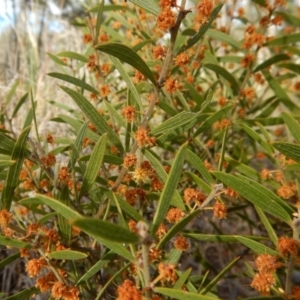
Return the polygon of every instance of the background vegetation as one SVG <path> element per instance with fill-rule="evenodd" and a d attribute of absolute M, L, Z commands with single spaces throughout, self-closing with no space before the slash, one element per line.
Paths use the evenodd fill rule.
<path fill-rule="evenodd" d="M 120 299 L 300 299 L 298 264 L 300 251 L 299 236 L 299 194 L 300 134 L 298 98 L 300 89 L 299 46 L 299 8 L 293 2 L 256 0 L 219 3 L 210 0 L 194 1 L 152 0 L 106 1 L 83 2 L 70 13 L 73 2 L 58 3 L 62 15 L 55 17 L 50 8 L 56 2 L 23 2 L 20 10 L 14 5 L 13 27 L 2 32 L 2 38 L 8 40 L 2 50 L 1 96 L 0 163 L 1 197 L 0 223 L 1 229 L 1 295 L 3 299 Z"/>

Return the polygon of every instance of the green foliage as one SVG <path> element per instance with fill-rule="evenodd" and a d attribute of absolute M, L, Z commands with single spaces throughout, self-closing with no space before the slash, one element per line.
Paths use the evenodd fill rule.
<path fill-rule="evenodd" d="M 6 299 L 28 299 L 33 295 L 48 292 L 56 299 L 223 299 L 227 298 L 219 288 L 223 282 L 233 281 L 236 286 L 244 286 L 238 299 L 278 299 L 297 298 L 297 287 L 293 287 L 292 276 L 300 254 L 299 223 L 300 118 L 298 100 L 300 94 L 299 41 L 299 22 L 292 3 L 285 7 L 279 0 L 271 4 L 261 0 L 250 1 L 248 12 L 238 5 L 228 3 L 215 5 L 210 0 L 194 1 L 193 8 L 185 1 L 134 1 L 107 4 L 103 0 L 86 3 L 86 19 L 79 17 L 75 22 L 82 37 L 81 52 L 68 47 L 47 55 L 53 66 L 46 79 L 62 85 L 45 98 L 51 107 L 58 110 L 50 121 L 57 129 L 55 133 L 41 131 L 41 98 L 35 87 L 16 80 L 6 91 L 0 117 L 0 173 L 1 195 L 0 225 L 1 229 L 0 244 L 4 247 L 17 249 L 0 262 L 1 268 L 8 268 L 14 263 L 24 260 L 26 276 L 33 277 L 33 285 L 11 295 L 3 294 Z M 270 27 L 275 38 L 268 36 Z M 35 77 L 37 69 L 33 69 L 31 76 Z"/>

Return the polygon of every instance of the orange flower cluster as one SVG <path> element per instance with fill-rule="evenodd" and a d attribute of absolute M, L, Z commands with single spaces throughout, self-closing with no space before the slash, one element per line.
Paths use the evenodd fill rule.
<path fill-rule="evenodd" d="M 244 68 L 251 66 L 251 65 L 254 61 L 255 60 L 255 56 L 251 53 L 249 53 L 245 55 L 241 62 L 241 66 Z"/>
<path fill-rule="evenodd" d="M 125 193 L 125 196 L 126 200 L 130 205 L 134 206 L 138 200 L 143 201 L 144 201 L 146 197 L 146 193 L 144 189 L 140 188 L 134 188 L 130 189 L 127 189 Z"/>
<path fill-rule="evenodd" d="M 53 284 L 51 291 L 52 296 L 57 300 L 61 299 L 68 300 L 79 300 L 79 290 L 78 288 L 73 286 L 69 286 L 61 282 L 57 281 Z"/>
<path fill-rule="evenodd" d="M 123 166 L 128 169 L 129 168 L 135 166 L 137 163 L 137 158 L 136 154 L 127 154 L 125 158 L 124 159 Z"/>
<path fill-rule="evenodd" d="M 166 235 L 167 231 L 168 231 L 166 226 L 164 225 L 166 224 L 161 223 L 158 228 L 156 232 L 156 236 L 160 239 L 164 237 Z"/>
<path fill-rule="evenodd" d="M 201 26 L 201 25 L 205 23 L 210 16 L 212 12 L 213 8 L 213 1 L 211 0 L 201 0 L 201 2 L 196 6 L 197 10 L 197 14 L 195 18 L 195 23 L 197 27 L 197 28 L 194 28 L 197 30 L 199 25 Z"/>
<path fill-rule="evenodd" d="M 105 33 L 101 34 L 98 38 L 98 42 L 100 43 L 104 43 L 109 41 L 110 37 Z"/>
<path fill-rule="evenodd" d="M 175 266 L 172 264 L 165 264 L 161 262 L 158 266 L 159 277 L 161 282 L 167 281 L 173 284 L 174 284 L 177 278 L 177 275 L 175 270 Z"/>
<path fill-rule="evenodd" d="M 167 7 L 163 7 L 162 11 L 160 13 L 157 18 L 157 26 L 160 31 L 165 32 L 167 31 L 175 25 L 176 21 L 176 16 L 174 12 L 172 11 L 170 6 L 165 6 Z"/>
<path fill-rule="evenodd" d="M 184 191 L 184 199 L 188 205 L 189 204 L 192 202 L 196 202 L 201 204 L 206 198 L 206 196 L 202 193 L 192 188 L 186 188 Z"/>
<path fill-rule="evenodd" d="M 268 295 L 270 291 L 270 289 L 276 282 L 274 275 L 275 270 L 280 267 L 284 264 L 277 262 L 277 257 L 273 256 L 269 254 L 262 254 L 257 257 L 255 263 L 258 270 L 258 273 L 256 273 L 252 281 L 251 286 L 252 287 L 259 292 L 264 295 Z"/>
<path fill-rule="evenodd" d="M 251 87 L 247 87 L 249 88 L 246 88 L 242 90 L 241 91 L 240 93 L 242 97 L 243 97 L 250 101 L 253 100 L 254 96 L 255 98 L 255 90 Z"/>
<path fill-rule="evenodd" d="M 265 37 L 261 34 L 260 34 L 255 31 L 255 28 L 252 24 L 245 29 L 245 38 L 243 44 L 243 48 L 246 49 L 250 49 L 252 46 L 257 45 L 258 47 L 262 47 L 262 46 L 265 41 Z"/>
<path fill-rule="evenodd" d="M 121 113 L 124 117 L 127 122 L 130 123 L 135 121 L 136 119 L 135 108 L 132 106 L 127 106 L 122 109 Z"/>
<path fill-rule="evenodd" d="M 117 292 L 118 296 L 117 300 L 142 300 L 142 296 L 140 292 L 131 280 L 126 279 L 117 289 Z"/>
<path fill-rule="evenodd" d="M 155 137 L 149 137 L 148 132 L 148 130 L 141 127 L 139 127 L 135 134 L 135 138 L 139 147 L 141 148 L 150 147 L 154 146 L 156 141 Z"/>
<path fill-rule="evenodd" d="M 216 201 L 213 207 L 213 211 L 214 217 L 218 218 L 219 219 L 225 219 L 227 215 L 227 209 L 224 203 L 217 201 Z"/>
<path fill-rule="evenodd" d="M 168 78 L 165 83 L 165 88 L 167 92 L 171 94 L 178 90 L 180 88 L 180 84 L 179 84 L 178 80 L 172 78 Z"/>
<path fill-rule="evenodd" d="M 153 54 L 153 56 L 155 60 L 157 59 L 161 60 L 162 59 L 166 56 L 167 52 L 167 50 L 166 46 L 158 45 L 154 47 L 152 52 Z"/>
<path fill-rule="evenodd" d="M 44 258 L 39 258 L 37 259 L 32 259 L 27 262 L 26 266 L 26 270 L 28 274 L 31 278 L 39 275 L 42 269 L 42 268 L 46 268 L 49 266 Z"/>
<path fill-rule="evenodd" d="M 218 130 L 222 130 L 226 128 L 226 127 L 231 125 L 232 124 L 231 120 L 229 120 L 225 118 L 221 119 L 223 120 L 218 121 L 213 124 L 214 129 Z"/>
<path fill-rule="evenodd" d="M 278 250 L 283 257 L 291 256 L 295 257 L 299 256 L 300 252 L 300 243 L 297 241 L 291 238 L 286 237 L 282 237 L 278 239 L 278 244 L 277 246 Z"/>
<path fill-rule="evenodd" d="M 45 168 L 48 168 L 55 165 L 56 161 L 56 160 L 55 156 L 51 153 L 49 153 L 48 156 L 42 157 L 41 158 L 42 163 L 47 167 Z"/>
<path fill-rule="evenodd" d="M 267 180 L 272 178 L 272 174 L 270 170 L 264 169 L 260 172 L 260 175 L 263 180 Z"/>
<path fill-rule="evenodd" d="M 104 85 L 100 87 L 100 94 L 102 98 L 103 96 L 103 98 L 108 96 L 111 92 L 109 87 L 108 85 Z"/>
<path fill-rule="evenodd" d="M 276 192 L 278 196 L 284 199 L 288 199 L 292 197 L 294 194 L 295 193 L 292 187 L 287 185 L 284 185 L 280 187 Z"/>
<path fill-rule="evenodd" d="M 139 82 L 140 84 L 140 82 L 145 80 L 146 78 L 141 72 L 137 71 L 135 73 L 134 81 L 133 79 L 134 83 L 138 84 Z"/>
<path fill-rule="evenodd" d="M 175 249 L 177 249 L 181 251 L 186 251 L 189 247 L 189 243 L 187 239 L 188 238 L 182 237 L 184 236 L 180 236 L 175 239 L 174 244 Z"/>
<path fill-rule="evenodd" d="M 180 221 L 184 216 L 185 215 L 183 211 L 179 208 L 171 208 L 168 212 L 166 216 L 166 220 L 170 223 L 176 223 Z"/>
<path fill-rule="evenodd" d="M 7 227 L 7 226 L 11 221 L 13 217 L 13 214 L 7 210 L 6 209 L 2 209 L 1 211 L 0 209 L 0 227 L 3 229 Z"/>
<path fill-rule="evenodd" d="M 186 65 L 187 63 L 188 65 L 189 59 L 189 55 L 185 53 L 181 53 L 174 58 L 175 64 L 176 66 L 180 66 L 181 67 Z"/>
<path fill-rule="evenodd" d="M 70 181 L 71 176 L 69 172 L 67 167 L 62 167 L 59 171 L 58 177 L 60 181 L 61 180 L 63 182 L 67 183 L 68 181 L 69 179 Z"/>
<path fill-rule="evenodd" d="M 90 34 L 84 34 L 83 41 L 84 45 L 85 44 L 91 43 L 93 39 L 92 40 L 92 35 Z"/>

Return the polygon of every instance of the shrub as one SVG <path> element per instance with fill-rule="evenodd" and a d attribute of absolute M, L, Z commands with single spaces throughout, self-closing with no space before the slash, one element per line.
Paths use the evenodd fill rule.
<path fill-rule="evenodd" d="M 2 267 L 22 258 L 27 276 L 36 280 L 34 285 L 7 298 L 22 299 L 41 293 L 50 293 L 53 299 L 209 299 L 228 298 L 227 293 L 233 288 L 239 298 L 270 295 L 271 299 L 299 299 L 299 289 L 293 282 L 294 270 L 299 263 L 299 215 L 297 211 L 299 200 L 298 174 L 300 159 L 300 135 L 298 98 L 299 94 L 299 21 L 290 2 L 252 0 L 245 9 L 239 2 L 232 5 L 219 4 L 206 0 L 191 4 L 186 1 L 155 0 L 149 1 L 133 0 L 128 3 L 105 4 L 103 0 L 89 10 L 86 20 L 78 19 L 76 24 L 83 27 L 82 44 L 86 44 L 86 53 L 66 51 L 49 55 L 60 71 L 47 74 L 56 80 L 66 97 L 55 103 L 72 99 L 80 109 L 72 110 L 61 103 L 62 112 L 51 121 L 69 125 L 69 131 L 58 136 L 43 135 L 39 132 L 33 91 L 23 96 L 9 116 L 9 108 L 16 86 L 8 94 L 1 118 L 0 161 L 2 183 L 0 221 L 2 232 L 0 244 L 19 250 L 0 262 Z M 21 132 L 17 133 L 11 124 L 29 95 L 32 105 Z"/>

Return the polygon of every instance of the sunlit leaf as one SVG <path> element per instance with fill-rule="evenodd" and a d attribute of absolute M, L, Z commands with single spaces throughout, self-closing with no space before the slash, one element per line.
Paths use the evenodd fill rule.
<path fill-rule="evenodd" d="M 171 199 L 177 187 L 178 181 L 180 177 L 182 167 L 185 156 L 185 149 L 188 144 L 183 144 L 179 149 L 177 153 L 168 176 L 167 180 L 161 193 L 153 219 L 153 223 L 152 232 L 155 233 L 158 227 L 162 222 L 169 208 Z"/>
<path fill-rule="evenodd" d="M 87 258 L 88 255 L 82 252 L 70 250 L 63 250 L 59 251 L 54 251 L 48 254 L 48 256 L 50 259 L 67 260 L 76 260 L 83 259 Z"/>

